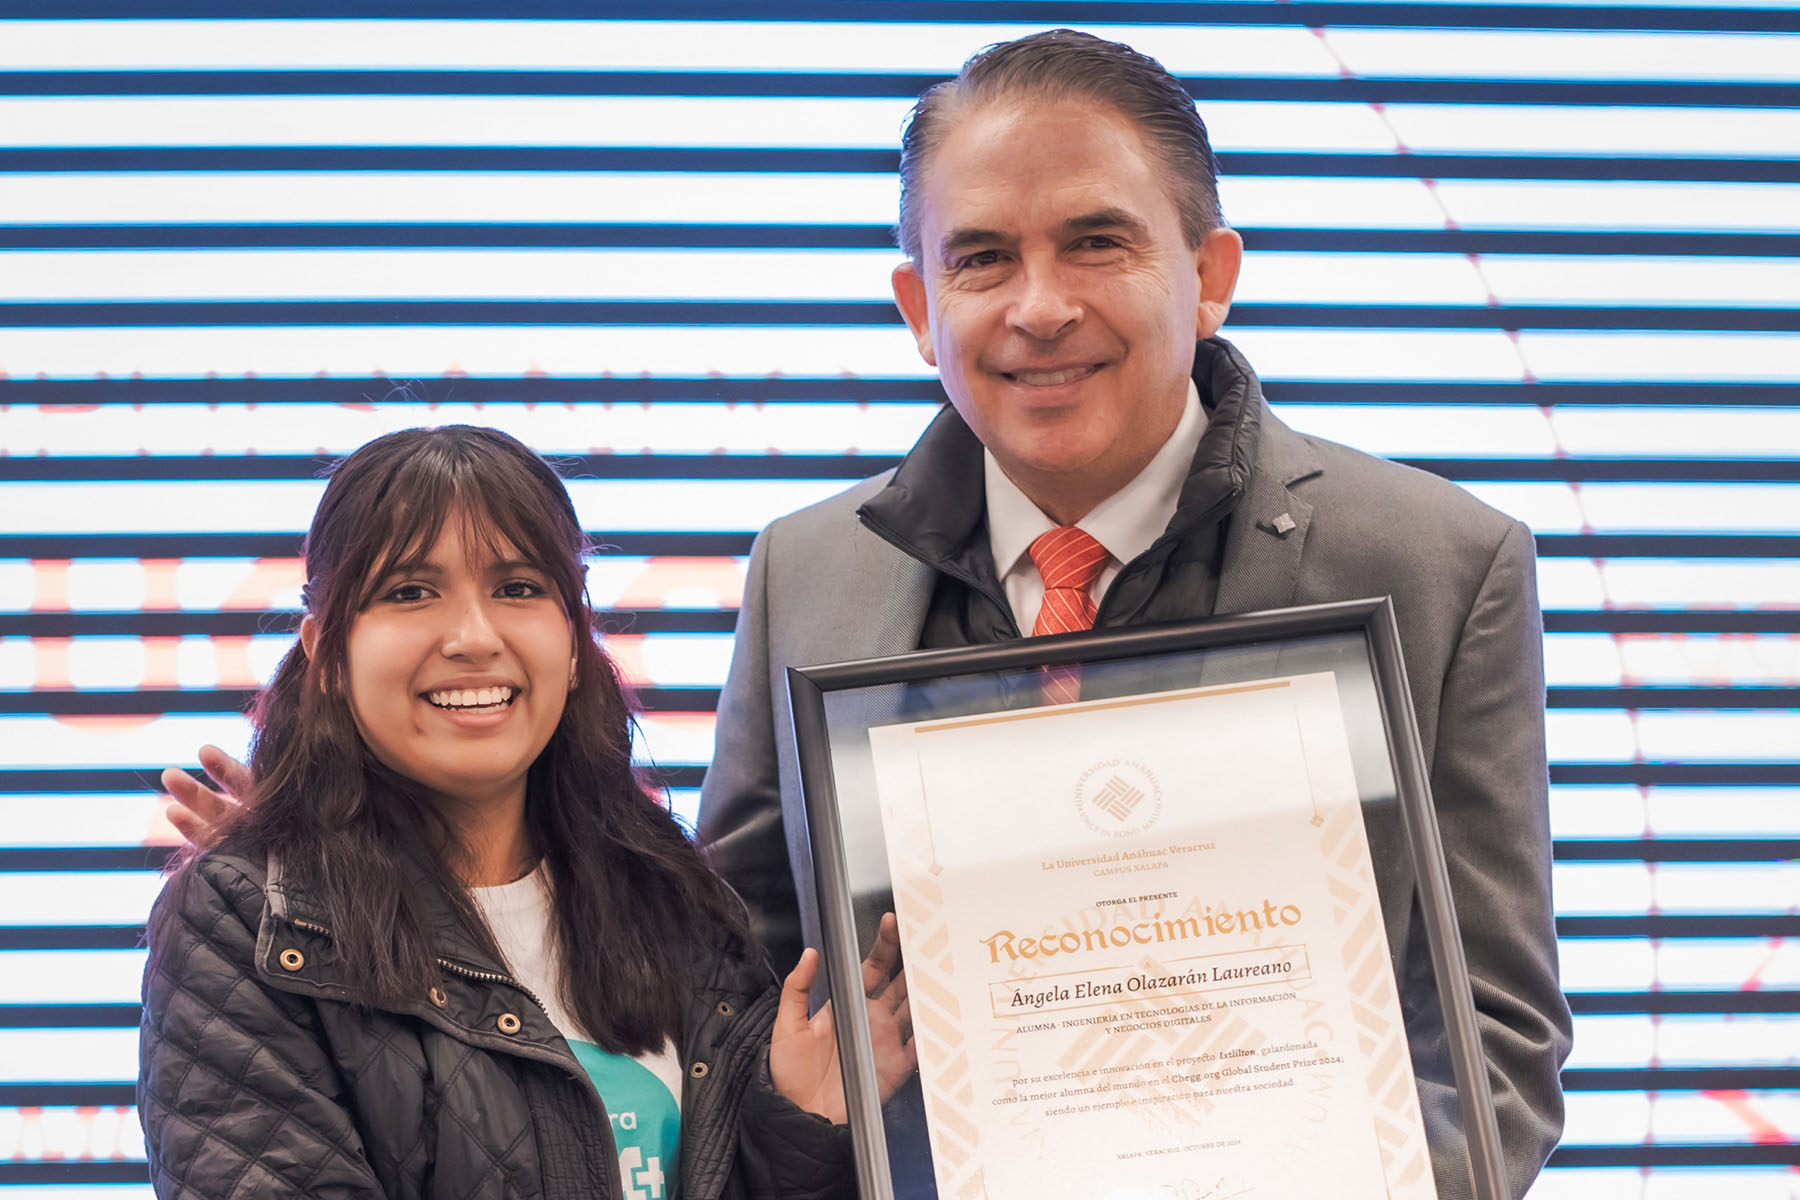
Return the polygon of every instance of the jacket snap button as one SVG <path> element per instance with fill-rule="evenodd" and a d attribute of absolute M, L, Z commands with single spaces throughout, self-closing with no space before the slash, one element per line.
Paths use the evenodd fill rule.
<path fill-rule="evenodd" d="M 496 1025 L 500 1032 L 509 1035 L 517 1034 L 521 1028 L 521 1022 L 518 1016 L 512 1013 L 503 1013 L 497 1019 Z"/>
<path fill-rule="evenodd" d="M 304 967 L 305 963 L 304 955 L 296 949 L 289 948 L 280 952 L 278 960 L 282 968 L 290 972 L 298 971 Z"/>
<path fill-rule="evenodd" d="M 447 995 L 441 988 L 434 986 L 429 989 L 428 996 L 431 1003 L 435 1006 L 441 1008 L 445 1007 L 449 1001 Z"/>
<path fill-rule="evenodd" d="M 733 1015 L 735 1010 L 730 1001 L 720 1001 L 716 1007 L 718 1014 L 723 1017 L 729 1017 Z"/>
<path fill-rule="evenodd" d="M 691 1077 L 697 1080 L 706 1078 L 709 1072 L 709 1067 L 707 1063 L 703 1062 L 695 1062 L 690 1066 L 689 1073 Z"/>

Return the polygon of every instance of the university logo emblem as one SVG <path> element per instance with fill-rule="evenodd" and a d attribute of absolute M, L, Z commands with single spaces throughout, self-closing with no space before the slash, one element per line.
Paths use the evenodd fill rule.
<path fill-rule="evenodd" d="M 1075 789 L 1075 803 L 1082 820 L 1091 831 L 1104 837 L 1119 838 L 1140 834 L 1156 823 L 1162 813 L 1162 792 L 1155 774 L 1143 763 L 1121 758 L 1110 758 L 1092 764 L 1079 775 Z"/>
<path fill-rule="evenodd" d="M 1120 821 L 1124 821 L 1144 798 L 1144 792 L 1115 775 L 1099 789 L 1094 798 L 1095 806 Z"/>

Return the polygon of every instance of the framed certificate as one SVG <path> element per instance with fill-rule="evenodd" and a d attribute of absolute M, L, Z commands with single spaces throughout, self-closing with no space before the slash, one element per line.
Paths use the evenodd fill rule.
<path fill-rule="evenodd" d="M 864 1004 L 833 1005 L 863 1197 L 1008 1200 L 1218 1200 L 1245 1196 L 1420 1200 L 1441 1195 L 1505 1197 L 1496 1124 L 1390 601 L 1382 598 L 1118 632 L 1090 633 L 793 670 L 788 673 L 829 981 L 850 981 L 883 913 L 897 913 L 918 1076 L 889 1098 L 878 1093 Z"/>

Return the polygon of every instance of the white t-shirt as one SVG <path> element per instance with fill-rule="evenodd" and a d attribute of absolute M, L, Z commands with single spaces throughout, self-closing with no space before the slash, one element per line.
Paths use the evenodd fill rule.
<path fill-rule="evenodd" d="M 500 886 L 470 889 L 474 900 L 489 926 L 515 978 L 540 999 L 552 1023 L 562 1033 L 605 1104 L 619 1153 L 622 1200 L 665 1200 L 672 1195 L 678 1163 L 682 1069 L 676 1047 L 666 1039 L 660 1050 L 634 1057 L 613 1054 L 586 1040 L 578 1024 L 562 1003 L 549 896 L 542 867 L 520 880 Z"/>

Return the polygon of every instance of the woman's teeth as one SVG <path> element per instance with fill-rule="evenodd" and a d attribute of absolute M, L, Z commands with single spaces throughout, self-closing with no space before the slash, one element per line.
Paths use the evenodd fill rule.
<path fill-rule="evenodd" d="M 448 709 L 485 711 L 498 709 L 510 704 L 516 692 L 510 685 L 490 688 L 435 691 L 427 694 L 428 701 L 435 706 Z"/>

